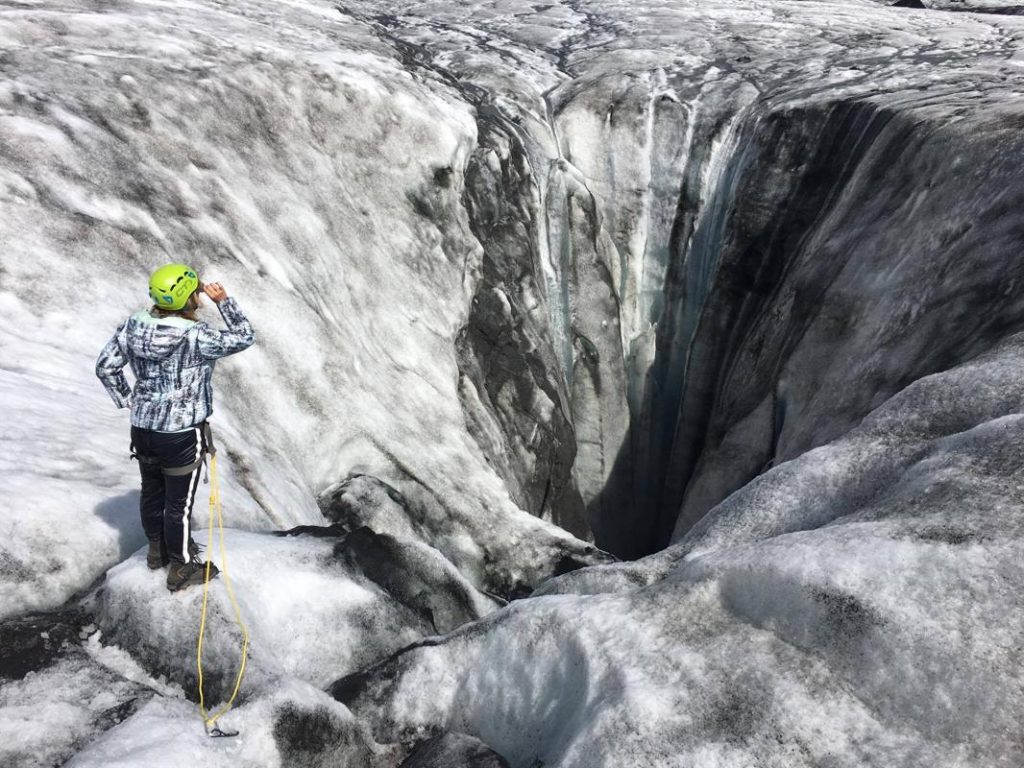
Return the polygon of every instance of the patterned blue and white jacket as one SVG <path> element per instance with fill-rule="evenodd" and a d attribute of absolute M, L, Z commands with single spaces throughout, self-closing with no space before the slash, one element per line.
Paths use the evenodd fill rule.
<path fill-rule="evenodd" d="M 244 350 L 254 342 L 254 333 L 250 323 L 232 298 L 227 297 L 217 305 L 228 327 L 225 331 L 177 316 L 154 318 L 147 309 L 134 314 L 120 326 L 100 354 L 96 366 L 96 373 L 119 408 L 131 406 L 131 424 L 146 429 L 169 432 L 183 430 L 201 423 L 212 413 L 212 375 L 216 359 Z M 134 390 L 129 385 L 122 369 L 129 364 L 135 376 Z"/>

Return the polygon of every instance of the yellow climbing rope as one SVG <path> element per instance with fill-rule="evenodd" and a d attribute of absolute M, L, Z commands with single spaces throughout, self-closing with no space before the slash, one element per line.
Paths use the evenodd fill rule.
<path fill-rule="evenodd" d="M 204 581 L 200 625 L 197 646 L 197 661 L 199 692 L 199 706 L 206 730 L 214 735 L 227 735 L 214 728 L 216 721 L 231 709 L 240 689 L 246 666 L 249 637 L 248 631 L 242 619 L 240 610 L 228 572 L 224 535 L 223 519 L 216 468 L 216 453 L 212 453 L 210 461 L 210 519 L 209 523 L 208 556 Z M 233 690 L 228 701 L 211 715 L 206 709 L 203 683 L 202 650 L 207 613 L 210 573 L 210 560 L 209 555 L 212 551 L 214 522 L 218 530 L 222 572 L 226 590 L 235 613 L 236 622 L 242 633 L 241 659 Z"/>

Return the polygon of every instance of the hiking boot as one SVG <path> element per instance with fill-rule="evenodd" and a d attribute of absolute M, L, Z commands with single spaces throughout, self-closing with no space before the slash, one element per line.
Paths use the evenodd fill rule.
<path fill-rule="evenodd" d="M 169 558 L 167 554 L 162 540 L 150 540 L 147 555 L 147 566 L 152 570 L 157 570 L 165 566 L 169 563 Z"/>
<path fill-rule="evenodd" d="M 203 584 L 206 578 L 207 564 L 195 558 L 187 562 L 172 562 L 168 570 L 167 581 L 167 588 L 172 592 L 182 590 L 193 585 Z M 209 575 L 211 579 L 218 575 L 219 569 L 214 564 L 209 563 Z"/>
<path fill-rule="evenodd" d="M 152 570 L 157 570 L 168 565 L 171 562 L 162 539 L 155 541 L 149 541 L 149 548 L 147 554 L 147 565 Z M 191 560 L 197 559 L 202 547 L 190 538 L 188 545 L 188 553 Z"/>

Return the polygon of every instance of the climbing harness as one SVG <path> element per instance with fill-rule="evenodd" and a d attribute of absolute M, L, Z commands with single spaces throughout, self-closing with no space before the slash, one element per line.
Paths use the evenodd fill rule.
<path fill-rule="evenodd" d="M 216 454 L 209 425 L 204 422 L 202 426 L 207 450 L 210 456 L 208 475 L 210 486 L 210 512 L 209 535 L 207 548 L 208 556 L 204 581 L 199 633 L 197 643 L 197 664 L 199 691 L 199 706 L 207 735 L 214 737 L 232 737 L 238 735 L 238 731 L 225 731 L 216 726 L 216 721 L 229 711 L 236 700 L 245 672 L 249 642 L 249 633 L 242 619 L 240 610 L 229 575 L 224 538 L 223 518 L 216 467 Z M 207 613 L 210 576 L 210 560 L 208 554 L 212 552 L 214 521 L 218 529 L 221 566 L 226 590 L 235 613 L 235 618 L 242 635 L 241 659 L 233 690 L 228 701 L 212 714 L 207 711 L 204 692 L 202 654 Z"/>
<path fill-rule="evenodd" d="M 162 468 L 162 473 L 166 476 L 183 476 L 190 475 L 197 468 L 205 463 L 207 456 L 213 457 L 216 451 L 213 441 L 212 431 L 208 422 L 204 421 L 197 427 L 200 431 L 200 455 L 195 461 L 183 466 L 168 468 Z M 145 464 L 161 464 L 160 460 L 138 453 L 135 444 L 130 442 L 130 458 Z M 209 480 L 209 468 L 207 468 L 206 480 Z"/>

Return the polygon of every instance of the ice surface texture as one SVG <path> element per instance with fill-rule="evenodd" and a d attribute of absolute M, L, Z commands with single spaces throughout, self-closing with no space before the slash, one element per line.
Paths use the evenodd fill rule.
<path fill-rule="evenodd" d="M 2 392 L 5 405 L 16 415 L 4 429 L 0 482 L 11 503 L 2 513 L 0 616 L 60 603 L 143 543 L 137 520 L 137 469 L 127 461 L 127 415 L 111 408 L 88 363 L 120 321 L 146 301 L 146 277 L 154 265 L 172 259 L 194 263 L 204 278 L 222 280 L 253 320 L 261 344 L 218 368 L 213 423 L 221 446 L 228 525 L 260 531 L 322 521 L 315 493 L 354 472 L 377 474 L 430 505 L 446 529 L 446 549 L 472 579 L 497 562 L 509 581 L 535 582 L 553 569 L 518 552 L 525 547 L 577 547 L 565 533 L 519 510 L 467 431 L 460 402 L 454 340 L 464 322 L 482 254 L 459 200 L 461 171 L 476 139 L 470 107 L 413 79 L 365 27 L 352 25 L 331 5 L 252 3 L 234 13 L 219 6 L 98 8 L 88 4 L 4 8 L 0 20 L 6 69 L 0 89 L 4 247 Z M 445 186 L 434 178 L 439 168 L 456 168 L 457 181 Z"/>
<path fill-rule="evenodd" d="M 1011 210 L 1020 190 L 1020 137 L 1015 128 L 1019 23 L 1015 18 L 884 8 L 868 3 L 651 3 L 579 3 L 547 5 L 413 3 L 393 15 L 344 10 L 394 46 L 415 76 L 457 92 L 476 107 L 477 147 L 468 157 L 463 197 L 472 231 L 485 249 L 468 327 L 459 339 L 460 392 L 469 430 L 521 506 L 577 531 L 580 502 L 599 545 L 625 557 L 652 553 L 766 468 L 836 438 L 912 380 L 974 357 L 1023 322 L 1024 306 L 1013 287 L 1020 278 Z"/>
<path fill-rule="evenodd" d="M 889 8 L 870 2 L 389 2 L 99 3 L 70 0 L 0 5 L 1 399 L 11 415 L 0 432 L 0 617 L 16 651 L 2 670 L 4 759 L 22 764 L 129 765 L 393 765 L 459 751 L 516 765 L 1020 765 L 1015 713 L 1021 711 L 1019 561 L 1020 262 L 1022 22 L 1012 15 Z M 170 596 L 141 560 L 135 470 L 127 461 L 127 424 L 92 375 L 95 354 L 117 324 L 144 303 L 147 272 L 166 260 L 185 260 L 226 285 L 252 319 L 260 344 L 218 368 L 214 403 L 235 578 L 253 632 L 252 671 L 235 721 L 245 739 L 211 744 L 196 728 L 191 687 L 195 594 Z M 209 658 L 227 676 L 236 640 L 221 598 L 214 601 Z M 631 557 L 675 545 L 640 562 L 574 570 L 607 559 L 588 542 Z M 494 609 L 558 574 L 536 597 Z M 66 620 L 25 614 L 66 604 Z M 86 588 L 113 566 L 98 593 Z"/>
<path fill-rule="evenodd" d="M 848 436 L 770 471 L 712 511 L 680 544 L 629 567 L 645 574 L 651 585 L 636 587 L 592 567 L 563 578 L 562 592 L 520 602 L 437 643 L 410 649 L 358 679 L 342 679 L 331 690 L 359 716 L 372 720 L 378 740 L 398 740 L 440 728 L 475 734 L 515 765 L 595 766 L 599 765 L 858 766 L 1012 766 L 1024 758 L 1015 720 L 1024 681 L 1019 665 L 1024 507 L 1018 479 L 1024 456 L 1024 336 L 1015 336 L 997 352 L 968 365 L 921 380 L 885 404 Z"/>

